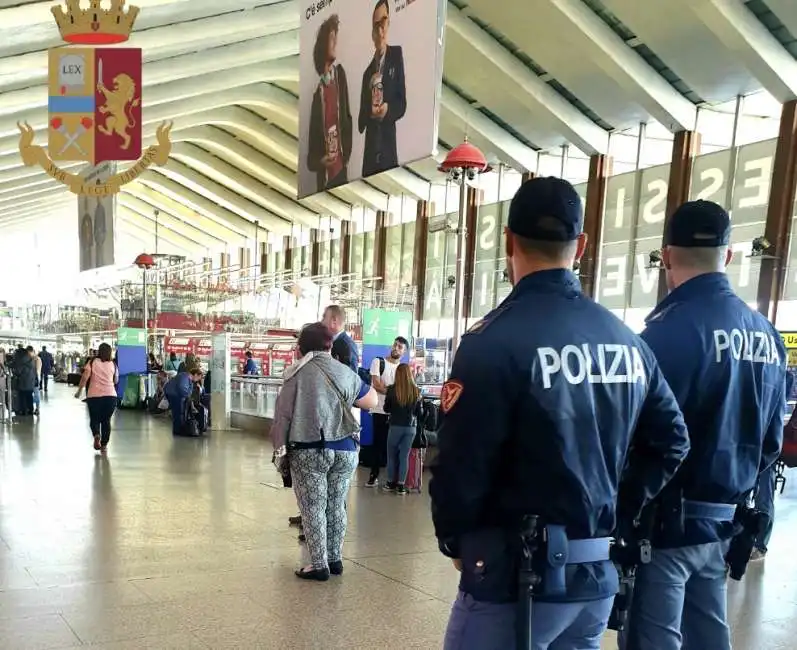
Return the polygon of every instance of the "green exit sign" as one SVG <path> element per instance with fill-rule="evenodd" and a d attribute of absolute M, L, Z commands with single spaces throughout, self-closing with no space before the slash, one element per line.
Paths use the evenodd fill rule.
<path fill-rule="evenodd" d="M 146 332 L 144 329 L 126 328 L 119 328 L 117 335 L 117 346 L 138 347 L 145 347 L 146 343 Z"/>

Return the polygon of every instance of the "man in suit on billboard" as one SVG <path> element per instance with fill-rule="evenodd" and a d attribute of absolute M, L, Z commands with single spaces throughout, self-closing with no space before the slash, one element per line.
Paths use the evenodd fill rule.
<path fill-rule="evenodd" d="M 363 75 L 358 125 L 360 133 L 366 132 L 362 173 L 366 177 L 395 167 L 399 165 L 397 149 L 396 122 L 402 118 L 406 111 L 406 92 L 403 54 L 401 46 L 388 45 L 388 36 L 390 17 L 388 0 L 377 0 L 372 16 L 372 37 L 375 48 L 374 56 Z"/>

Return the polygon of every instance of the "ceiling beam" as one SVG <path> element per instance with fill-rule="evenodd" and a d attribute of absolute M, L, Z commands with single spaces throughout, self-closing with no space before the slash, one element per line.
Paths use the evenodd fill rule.
<path fill-rule="evenodd" d="M 119 203 L 117 206 L 117 215 L 116 222 L 122 219 L 135 223 L 146 229 L 151 230 L 153 234 L 157 234 L 159 240 L 163 239 L 177 243 L 188 250 L 197 251 L 203 251 L 206 256 L 208 253 L 208 247 L 204 243 L 197 240 L 193 236 L 188 236 L 171 228 L 168 224 L 159 220 L 156 230 L 155 220 L 152 214 L 142 214 L 137 209 L 126 203 Z"/>
<path fill-rule="evenodd" d="M 158 227 L 163 226 L 203 246 L 209 250 L 225 249 L 227 242 L 210 234 L 201 228 L 201 224 L 190 224 L 167 212 L 155 207 L 141 199 L 125 192 L 118 195 L 117 204 L 126 206 L 141 215 L 157 223 Z M 158 210 L 157 219 L 154 213 Z"/>
<path fill-rule="evenodd" d="M 480 54 L 504 72 L 511 81 L 523 90 L 530 106 L 535 110 L 542 110 L 550 113 L 563 136 L 588 155 L 608 153 L 608 134 L 533 72 L 494 38 L 449 2 L 447 10 L 447 27 L 455 31 Z M 517 165 L 518 169 L 534 171 L 535 167 Z M 526 154 L 525 158 L 530 165 L 531 156 Z M 512 163 L 512 157 L 503 162 Z M 477 111 L 470 109 L 471 115 Z"/>
<path fill-rule="evenodd" d="M 176 59 L 191 52 L 212 50 L 208 54 L 213 57 L 212 51 L 244 41 L 254 40 L 283 32 L 295 31 L 299 26 L 298 13 L 290 2 L 260 7 L 248 12 L 240 12 L 200 19 L 183 26 L 170 25 L 141 31 L 135 30 L 124 47 L 135 47 L 143 49 L 143 60 L 146 65 L 147 72 L 162 59 Z M 48 75 L 48 65 L 47 46 L 42 46 L 39 50 L 0 59 L 0 91 L 39 85 L 46 86 Z M 180 29 L 180 39 L 174 38 L 174 28 Z M 153 83 L 148 77 L 145 83 Z"/>
<path fill-rule="evenodd" d="M 220 183 L 199 172 L 172 157 L 166 166 L 148 169 L 141 177 L 143 183 L 156 176 L 166 177 L 189 189 L 233 213 L 238 215 L 241 219 L 242 234 L 254 233 L 255 224 L 259 222 L 260 226 L 268 231 L 280 234 L 290 234 L 292 223 L 231 190 Z M 210 154 L 206 155 L 211 158 Z"/>
<path fill-rule="evenodd" d="M 153 189 L 174 201 L 178 202 L 202 216 L 232 229 L 242 238 L 255 238 L 256 225 L 236 213 L 198 193 L 191 188 L 163 175 L 155 173 L 148 173 L 139 178 L 137 183 Z M 267 236 L 269 231 L 260 224 L 258 239 L 264 240 Z"/>
<path fill-rule="evenodd" d="M 236 67 L 251 64 L 262 64 L 272 60 L 290 56 L 298 52 L 298 32 L 287 32 L 219 48 L 216 52 L 203 51 L 147 64 L 144 76 L 144 90 L 143 94 L 145 109 L 155 104 L 158 100 L 151 100 L 149 88 L 158 84 L 167 86 L 211 72 L 228 71 Z M 48 100 L 48 87 L 44 84 L 4 93 L 4 100 L 0 106 L 0 115 L 7 115 L 40 107 L 46 108 Z M 169 90 L 165 87 L 160 93 Z"/>
<path fill-rule="evenodd" d="M 183 202 L 179 202 L 151 187 L 138 182 L 123 186 L 121 193 L 138 199 L 150 205 L 152 210 L 157 209 L 167 212 L 183 222 L 193 227 L 199 228 L 215 238 L 225 242 L 232 246 L 239 246 L 247 239 L 222 222 L 210 219 L 193 210 Z M 254 229 L 252 236 L 255 236 Z"/>
<path fill-rule="evenodd" d="M 550 0 L 550 4 L 585 38 L 584 43 L 591 59 L 622 87 L 654 118 L 672 132 L 695 129 L 697 108 L 670 84 L 637 53 L 624 42 L 605 22 L 580 0 Z"/>
<path fill-rule="evenodd" d="M 730 52 L 741 58 L 744 65 L 771 95 L 781 103 L 785 103 L 797 97 L 797 62 L 793 57 L 743 3 L 738 0 L 679 0 L 681 6 L 695 13 L 705 24 L 728 48 Z"/>
<path fill-rule="evenodd" d="M 192 126 L 181 130 L 176 123 L 172 131 L 172 142 L 182 141 L 195 143 L 222 159 L 277 190 L 287 197 L 297 197 L 297 174 L 251 145 L 215 126 L 215 120 L 202 121 L 202 126 Z M 351 206 L 328 193 L 322 193 L 316 196 L 298 202 L 319 213 L 327 213 L 342 219 L 349 218 Z"/>
<path fill-rule="evenodd" d="M 236 194 L 260 206 L 285 220 L 311 227 L 317 227 L 319 218 L 318 214 L 261 183 L 258 179 L 248 175 L 222 159 L 189 142 L 178 142 L 173 145 L 171 157 L 187 164 L 193 169 L 216 181 Z"/>

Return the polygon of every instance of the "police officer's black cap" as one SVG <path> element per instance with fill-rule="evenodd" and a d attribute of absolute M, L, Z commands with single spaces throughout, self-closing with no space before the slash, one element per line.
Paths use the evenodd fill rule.
<path fill-rule="evenodd" d="M 666 225 L 664 236 L 664 244 L 669 246 L 689 248 L 699 247 L 714 248 L 728 245 L 730 241 L 731 223 L 728 213 L 719 205 L 713 202 L 704 200 L 685 202 L 672 215 Z"/>
<path fill-rule="evenodd" d="M 514 234 L 532 240 L 565 242 L 575 240 L 583 230 L 583 211 L 580 197 L 572 185 L 564 179 L 553 177 L 537 177 L 529 180 L 522 184 L 511 201 L 508 220 L 508 229 Z"/>

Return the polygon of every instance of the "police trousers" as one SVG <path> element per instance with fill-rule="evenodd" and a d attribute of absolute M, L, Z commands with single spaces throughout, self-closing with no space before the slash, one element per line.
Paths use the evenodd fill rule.
<path fill-rule="evenodd" d="M 774 463 L 760 475 L 759 480 L 758 487 L 755 498 L 755 508 L 767 514 L 769 518 L 766 526 L 756 539 L 755 543 L 755 547 L 766 554 L 774 526 L 776 479 L 777 475 Z"/>
<path fill-rule="evenodd" d="M 727 541 L 673 549 L 654 549 L 651 563 L 638 567 L 634 595 L 626 629 L 620 636 L 620 650 L 731 650 L 730 635 L 727 619 L 725 556 L 729 545 Z"/>
<path fill-rule="evenodd" d="M 535 601 L 532 608 L 532 650 L 600 650 L 602 638 L 606 629 L 614 597 L 595 601 L 570 603 L 540 603 Z M 471 596 L 460 591 L 453 606 L 445 637 L 444 650 L 526 650 L 516 648 L 516 634 L 517 603 L 501 604 L 475 601 Z"/>

